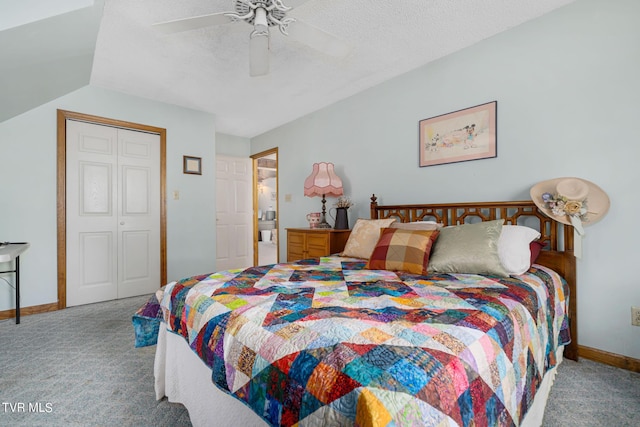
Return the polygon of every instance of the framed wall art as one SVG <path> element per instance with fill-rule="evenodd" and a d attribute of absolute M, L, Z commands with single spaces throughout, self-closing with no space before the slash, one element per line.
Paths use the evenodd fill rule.
<path fill-rule="evenodd" d="M 497 157 L 497 100 L 487 103 L 426 119 L 419 121 L 419 166 L 421 167 Z"/>
<path fill-rule="evenodd" d="M 202 174 L 201 163 L 201 157 L 183 156 L 183 174 L 193 174 L 200 175 Z"/>

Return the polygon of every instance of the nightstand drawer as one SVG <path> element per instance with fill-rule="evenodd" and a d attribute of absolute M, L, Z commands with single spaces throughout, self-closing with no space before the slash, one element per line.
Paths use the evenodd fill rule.
<path fill-rule="evenodd" d="M 288 232 L 287 235 L 287 241 L 289 245 L 295 245 L 304 246 L 305 242 L 305 238 L 306 234 L 297 232 Z"/>
<path fill-rule="evenodd" d="M 337 253 L 342 251 L 350 234 L 350 230 L 319 229 L 303 228 L 287 228 L 287 259 L 289 262 L 301 259 L 322 257 Z"/>
<path fill-rule="evenodd" d="M 324 256 L 329 254 L 330 250 L 330 234 L 326 233 L 321 234 L 307 234 L 307 244 L 306 248 L 308 252 L 308 257 L 319 257 Z"/>

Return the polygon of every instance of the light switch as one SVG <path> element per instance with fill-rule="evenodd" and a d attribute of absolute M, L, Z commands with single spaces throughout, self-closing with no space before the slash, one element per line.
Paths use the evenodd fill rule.
<path fill-rule="evenodd" d="M 173 199 L 175 200 L 179 200 L 180 196 L 179 190 L 174 190 L 173 193 Z"/>
<path fill-rule="evenodd" d="M 285 194 L 284 201 L 287 202 L 291 202 L 292 200 L 292 195 L 290 194 Z"/>

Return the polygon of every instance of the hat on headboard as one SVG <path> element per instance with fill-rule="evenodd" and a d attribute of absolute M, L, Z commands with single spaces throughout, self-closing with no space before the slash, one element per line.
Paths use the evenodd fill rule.
<path fill-rule="evenodd" d="M 533 186 L 530 191 L 531 198 L 541 211 L 551 218 L 561 223 L 573 226 L 579 234 L 584 235 L 583 224 L 593 224 L 602 218 L 610 208 L 610 200 L 606 193 L 598 186 L 586 180 L 572 177 L 557 178 L 541 182 Z"/>

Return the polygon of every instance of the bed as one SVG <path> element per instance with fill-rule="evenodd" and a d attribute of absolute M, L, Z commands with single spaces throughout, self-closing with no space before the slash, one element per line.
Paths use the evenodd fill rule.
<path fill-rule="evenodd" d="M 352 257 L 351 237 L 342 255 L 200 275 L 167 284 L 133 319 L 138 333 L 144 324 L 144 344 L 158 343 L 154 365 L 156 397 L 184 404 L 194 425 L 262 426 L 267 425 L 359 425 L 363 426 L 406 425 L 442 426 L 447 425 L 540 425 L 555 372 L 563 357 L 577 359 L 575 304 L 576 280 L 572 230 L 549 219 L 531 201 L 443 204 L 379 205 L 375 194 L 371 199 L 371 219 L 356 222 L 351 236 L 360 224 L 381 226 L 375 231 L 381 236 L 369 258 Z M 442 264 L 445 245 L 459 230 L 498 234 L 508 225 L 538 229 L 540 253 L 524 273 L 515 275 L 448 272 L 450 258 Z M 421 242 L 429 240 L 432 246 L 418 254 L 430 265 L 429 271 L 397 268 L 396 256 L 388 253 L 406 238 Z M 380 269 L 376 258 L 385 234 L 391 236 L 382 259 L 390 269 Z M 438 223 L 435 231 L 405 231 L 416 223 Z M 389 231 L 391 221 L 408 225 L 401 231 Z M 403 252 L 401 266 L 409 266 L 408 256 Z M 141 322 L 158 318 L 155 328 Z M 461 246 L 473 248 L 470 238 Z"/>

